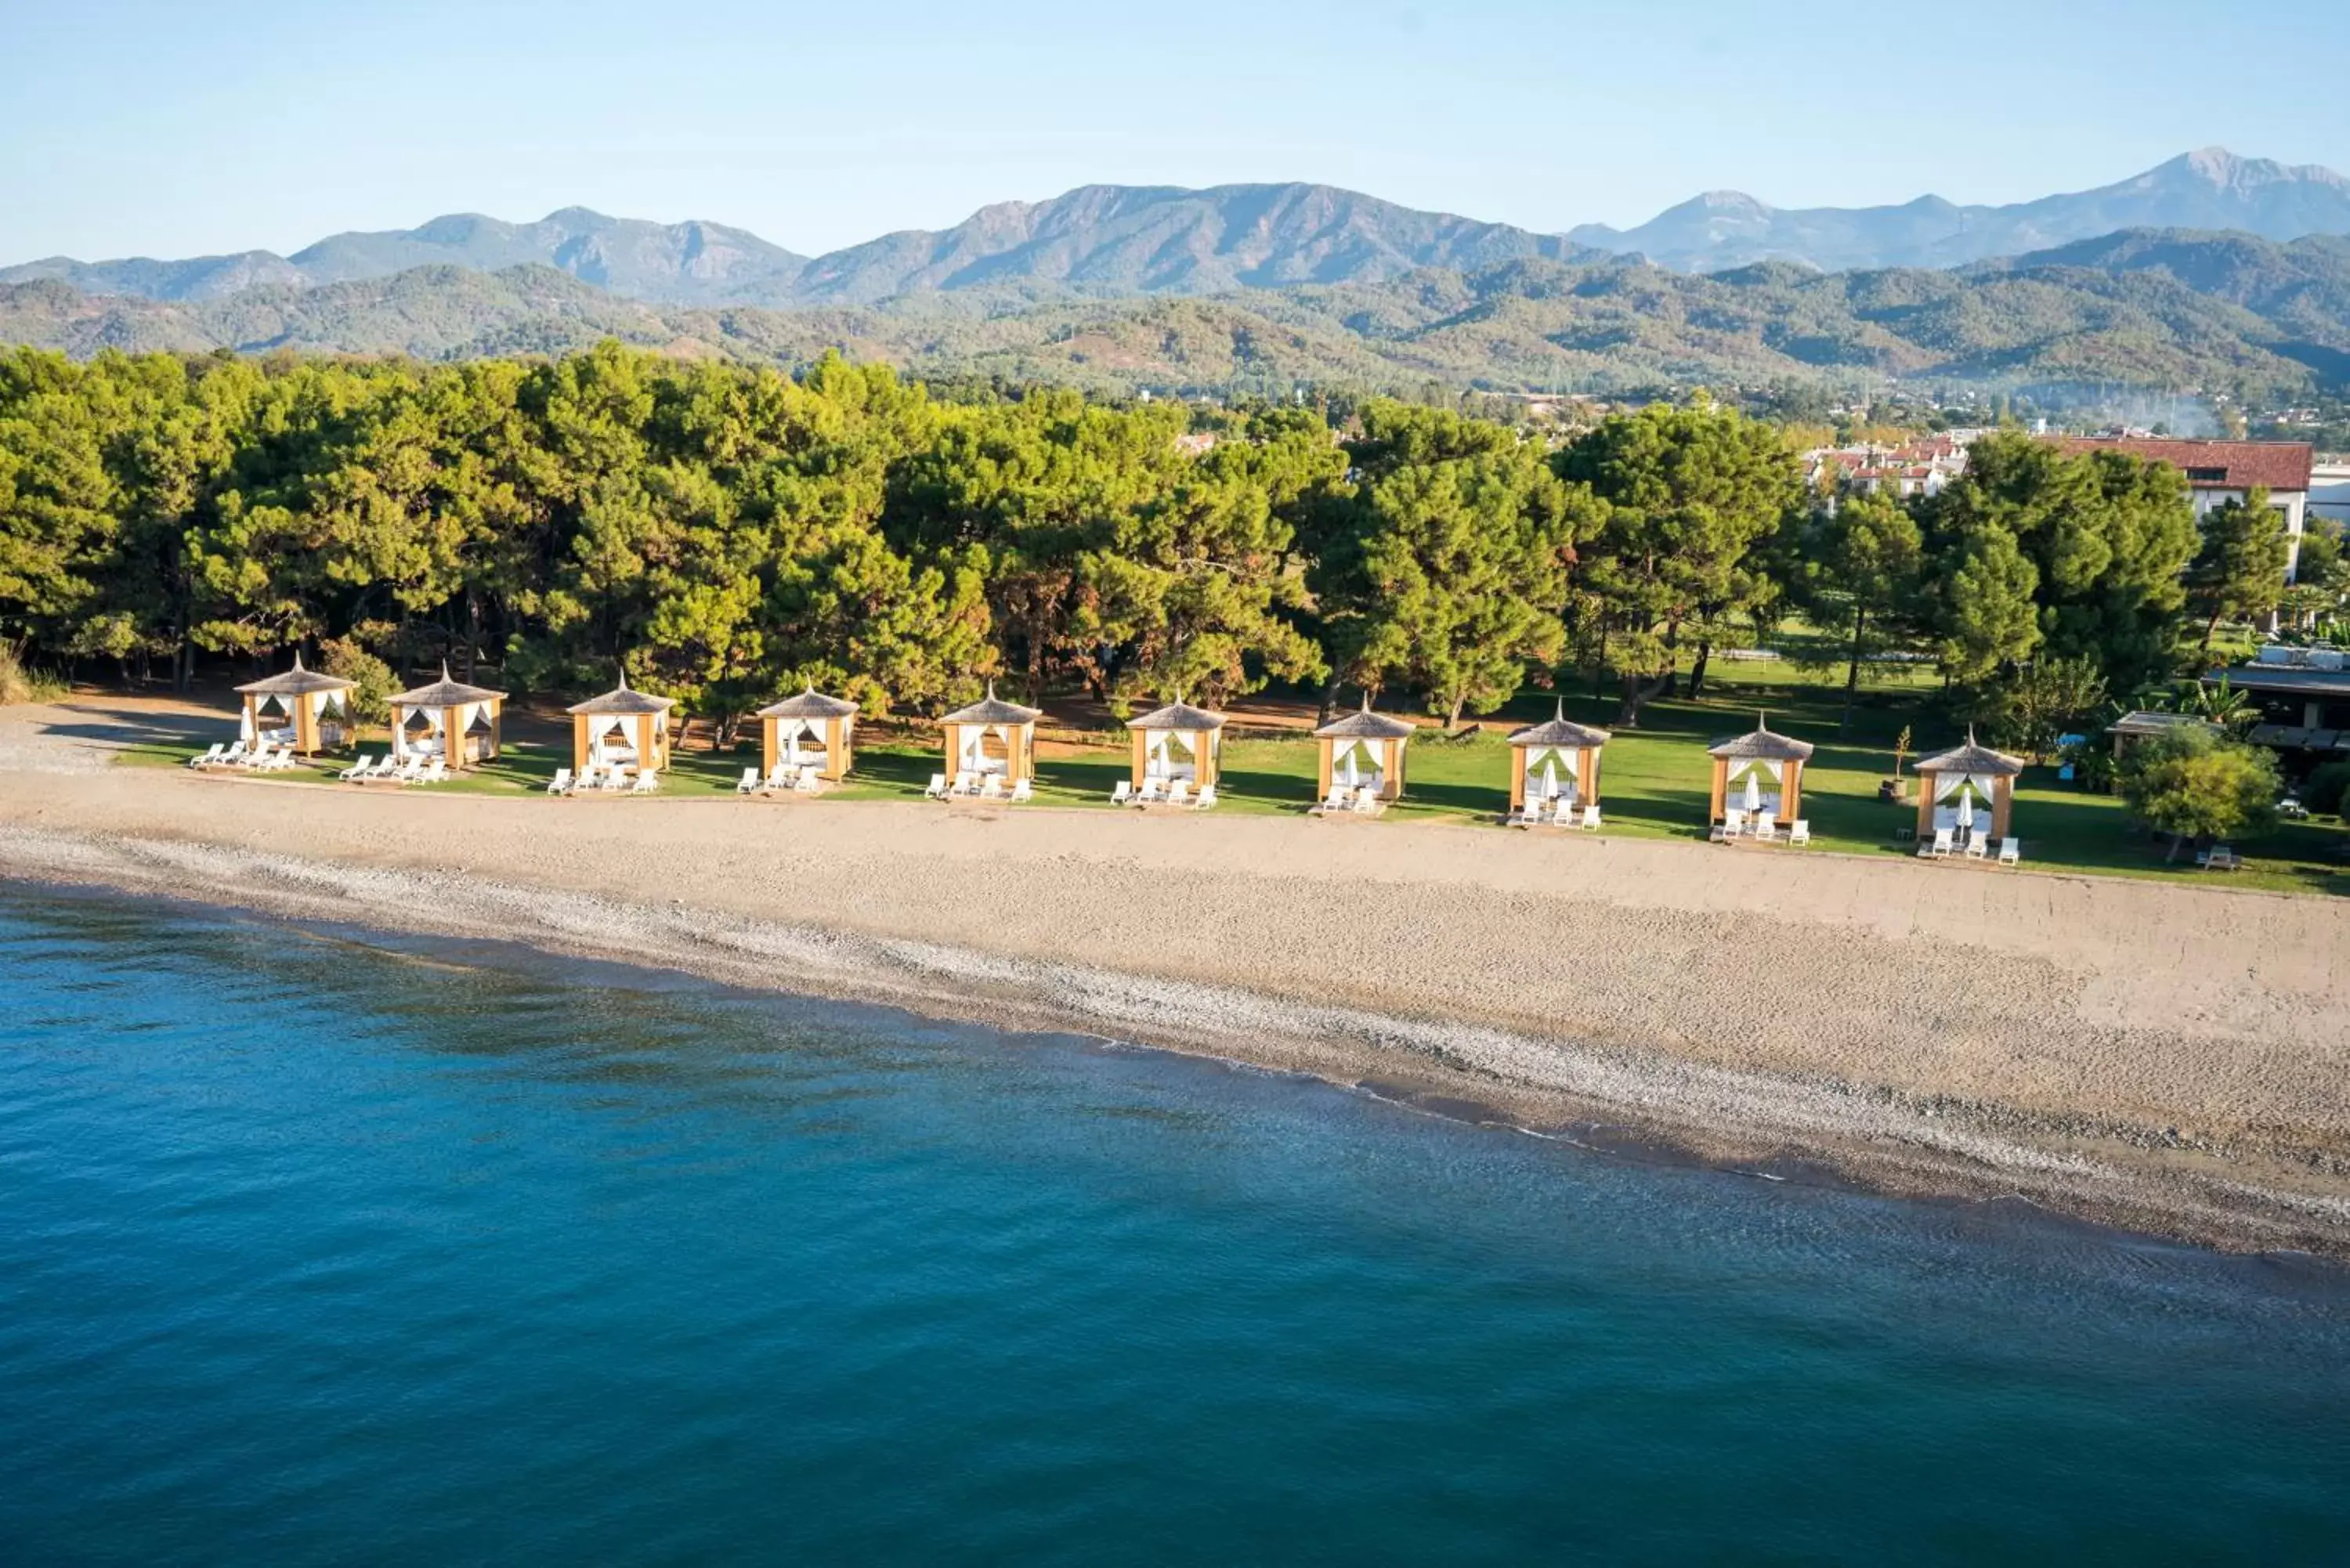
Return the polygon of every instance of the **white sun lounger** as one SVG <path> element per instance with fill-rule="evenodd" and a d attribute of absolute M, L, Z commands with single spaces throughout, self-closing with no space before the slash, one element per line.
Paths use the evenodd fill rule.
<path fill-rule="evenodd" d="M 659 788 L 660 776 L 658 771 L 650 768 L 640 768 L 636 774 L 630 788 L 630 793 L 637 794 L 655 793 Z"/>
<path fill-rule="evenodd" d="M 816 763 L 802 763 L 792 777 L 791 787 L 801 793 L 816 793 L 821 788 L 820 769 Z"/>
<path fill-rule="evenodd" d="M 1323 813 L 1334 813 L 1347 809 L 1351 799 L 1351 793 L 1347 787 L 1334 785 L 1324 799 L 1315 809 Z"/>
<path fill-rule="evenodd" d="M 1157 777 L 1146 777 L 1135 796 L 1136 804 L 1145 805 L 1154 804 L 1159 800 L 1162 780 Z"/>
<path fill-rule="evenodd" d="M 763 783 L 762 776 L 757 767 L 745 767 L 736 787 L 737 794 L 748 794 L 761 789 Z"/>
<path fill-rule="evenodd" d="M 1931 843 L 1920 848 L 1919 855 L 1929 857 L 1949 857 L 1953 850 L 1953 830 L 1949 828 L 1936 828 Z"/>
<path fill-rule="evenodd" d="M 609 793 L 624 793 L 633 788 L 633 774 L 625 764 L 615 764 L 607 769 L 599 786 L 600 790 Z"/>
<path fill-rule="evenodd" d="M 967 795 L 978 794 L 980 787 L 976 774 L 968 771 L 960 771 L 955 774 L 950 794 Z"/>
<path fill-rule="evenodd" d="M 226 743 L 216 742 L 212 743 L 207 751 L 188 759 L 186 765 L 192 768 L 204 768 L 214 764 L 223 757 Z"/>
<path fill-rule="evenodd" d="M 1216 805 L 1217 797 L 1216 786 L 1212 784 L 1206 784 L 1201 785 L 1193 803 L 1193 810 L 1210 810 Z"/>
<path fill-rule="evenodd" d="M 1003 797 L 1003 775 L 991 773 L 985 774 L 979 793 L 981 798 L 987 800 L 998 800 Z"/>
<path fill-rule="evenodd" d="M 339 780 L 347 782 L 362 782 L 376 769 L 378 759 L 373 756 L 359 757 L 351 766 L 342 769 L 338 776 Z"/>
<path fill-rule="evenodd" d="M 1024 776 L 1014 782 L 1008 797 L 1011 802 L 1016 804 L 1030 802 L 1033 798 L 1032 780 L 1028 777 Z"/>
<path fill-rule="evenodd" d="M 443 757 L 435 753 L 427 763 L 423 770 L 415 782 L 429 784 L 435 784 L 446 782 L 452 776 Z"/>
<path fill-rule="evenodd" d="M 1129 803 L 1133 796 L 1133 787 L 1130 780 L 1121 779 L 1115 784 L 1110 795 L 1110 803 L 1114 805 L 1122 805 Z"/>
<path fill-rule="evenodd" d="M 1377 787 L 1372 785 L 1358 786 L 1355 795 L 1353 809 L 1359 815 L 1378 815 L 1382 805 Z"/>
<path fill-rule="evenodd" d="M 1807 846 L 1810 842 L 1810 830 L 1807 819 L 1796 819 L 1789 826 L 1788 841 L 1791 846 Z"/>
<path fill-rule="evenodd" d="M 1596 805 L 1584 806 L 1581 815 L 1581 827 L 1586 831 L 1599 831 L 1601 825 L 1601 810 Z"/>
<path fill-rule="evenodd" d="M 1997 858 L 2001 865 L 2016 865 L 2020 863 L 2020 840 L 2013 836 L 2002 838 Z"/>
<path fill-rule="evenodd" d="M 1189 781 L 1178 778 L 1170 784 L 1167 794 L 1166 804 L 1180 808 L 1189 806 Z"/>
<path fill-rule="evenodd" d="M 1988 840 L 1981 835 L 1971 836 L 1964 847 L 1963 854 L 1965 858 L 1979 860 L 1985 859 L 1988 849 Z"/>
<path fill-rule="evenodd" d="M 948 780 L 943 773 L 931 774 L 930 782 L 924 792 L 925 798 L 933 799 L 944 799 L 948 794 Z"/>
<path fill-rule="evenodd" d="M 573 771 L 568 767 L 559 767 L 546 784 L 545 793 L 550 795 L 562 795 L 567 794 L 574 782 Z"/>

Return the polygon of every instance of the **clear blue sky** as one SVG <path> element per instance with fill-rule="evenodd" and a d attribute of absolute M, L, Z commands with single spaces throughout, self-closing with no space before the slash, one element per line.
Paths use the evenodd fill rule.
<path fill-rule="evenodd" d="M 1960 201 L 2008 201 L 2106 183 L 2199 145 L 2350 170 L 2350 109 L 2326 66 L 2339 39 L 2339 0 L 2278 0 L 2228 19 L 2203 2 L 2073 0 L 1872 8 L 1796 0 L 1691 0 L 1681 5 L 1506 3 L 1024 3 L 822 5 L 725 0 L 546 5 L 338 0 L 0 0 L 0 261 L 296 248 L 331 231 L 405 226 L 455 210 L 524 220 L 573 203 L 636 217 L 726 221 L 810 254 L 899 228 L 946 226 L 989 201 L 1045 198 L 1077 184 L 1321 180 L 1418 205 L 1554 231 L 1587 220 L 1629 224 L 1703 189 L 1738 188 L 1783 206 L 1899 202 L 1930 191 Z M 2204 72 L 2232 60 L 2261 63 L 2235 82 Z"/>

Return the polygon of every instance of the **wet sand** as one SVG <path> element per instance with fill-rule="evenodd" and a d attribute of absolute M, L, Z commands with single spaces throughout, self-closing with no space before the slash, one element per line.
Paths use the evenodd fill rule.
<path fill-rule="evenodd" d="M 2227 1246 L 2350 1251 L 2350 905 L 2326 899 L 1843 856 L 1777 854 L 1580 835 L 1542 838 L 1456 826 L 837 802 L 514 799 L 293 785 L 106 764 L 105 724 L 22 708 L 0 715 L 0 873 L 123 888 L 294 917 L 514 940 L 796 992 L 889 1002 L 941 1015 L 1083 1031 L 1487 1107 L 1495 1117 L 1618 1147 L 1668 1146 L 1729 1165 L 1800 1173 L 1814 1166 L 1893 1190 L 2025 1198 L 2085 1216 Z"/>

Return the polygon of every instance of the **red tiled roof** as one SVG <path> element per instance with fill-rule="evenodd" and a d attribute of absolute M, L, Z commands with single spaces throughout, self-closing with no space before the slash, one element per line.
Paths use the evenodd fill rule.
<path fill-rule="evenodd" d="M 2272 492 L 2303 492 L 2310 486 L 2314 451 L 2310 443 L 2119 438 L 2055 438 L 2060 446 L 2072 452 L 2105 450 L 2124 452 L 2141 458 L 2166 462 L 2182 471 L 2214 470 L 2224 472 L 2225 479 L 2189 479 L 2198 487 L 2240 489 L 2260 486 Z"/>

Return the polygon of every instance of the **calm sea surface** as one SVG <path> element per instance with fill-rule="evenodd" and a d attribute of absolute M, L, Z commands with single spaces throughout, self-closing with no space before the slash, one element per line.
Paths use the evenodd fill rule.
<path fill-rule="evenodd" d="M 1441 1121 L 1319 1085 L 1179 1059 L 770 998 L 495 950 L 356 941 L 16 889 L 0 901 L 0 1562 L 46 1563 L 895 1563 L 1726 1561 L 2343 1561 L 2350 1552 L 2350 1277 L 2305 1261 L 2234 1261 L 1999 1211 L 1912 1204 L 1633 1161 Z"/>

